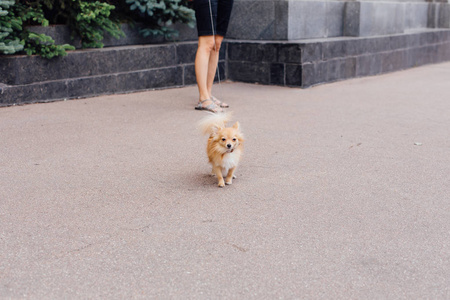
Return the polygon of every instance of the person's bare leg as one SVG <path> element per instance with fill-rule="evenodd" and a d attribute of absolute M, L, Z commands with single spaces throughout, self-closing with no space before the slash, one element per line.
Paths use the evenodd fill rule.
<path fill-rule="evenodd" d="M 224 37 L 219 35 L 216 35 L 214 39 L 214 46 L 211 52 L 209 62 L 208 69 L 207 86 L 208 94 L 209 94 L 208 98 L 213 99 L 212 90 L 212 88 L 214 83 L 214 79 L 217 72 L 217 69 L 219 60 L 219 56 L 221 45 L 223 41 Z M 222 107 L 227 107 L 228 105 L 224 103 L 219 103 L 224 106 Z"/>
<path fill-rule="evenodd" d="M 208 89 L 208 80 L 210 72 L 210 65 L 211 57 L 215 51 L 214 50 L 215 45 L 214 40 L 214 36 L 199 36 L 198 47 L 195 62 L 195 69 L 197 82 L 199 93 L 199 102 L 203 101 L 202 106 L 205 107 L 213 103 L 213 101 L 204 101 L 211 98 L 210 92 Z"/>
<path fill-rule="evenodd" d="M 210 97 L 211 95 L 212 88 L 214 81 L 215 75 L 216 75 L 219 58 L 219 53 L 223 38 L 222 36 L 218 36 L 216 35 L 214 39 L 214 44 L 209 60 L 208 71 L 207 86 L 208 92 Z"/>

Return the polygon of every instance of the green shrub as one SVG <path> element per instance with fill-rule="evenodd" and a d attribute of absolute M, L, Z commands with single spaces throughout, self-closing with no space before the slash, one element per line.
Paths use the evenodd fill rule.
<path fill-rule="evenodd" d="M 164 35 L 166 39 L 171 39 L 179 33 L 175 29 L 168 27 L 176 22 L 188 24 L 192 29 L 195 24 L 195 15 L 193 10 L 189 8 L 186 0 L 125 0 L 130 7 L 130 9 L 133 13 L 133 19 L 143 24 L 143 26 L 140 30 L 140 33 L 144 36 L 151 36 Z"/>
<path fill-rule="evenodd" d="M 52 38 L 44 34 L 31 33 L 26 27 L 30 25 L 48 26 L 50 24 L 64 24 L 69 26 L 72 32 L 72 38 L 80 37 L 83 48 L 103 47 L 103 40 L 105 32 L 116 38 L 125 36 L 120 27 L 122 21 L 142 24 L 140 31 L 143 36 L 155 35 L 164 35 L 166 39 L 173 39 L 178 33 L 169 26 L 177 22 L 186 23 L 193 28 L 195 19 L 193 10 L 188 7 L 188 0 L 15 0 L 0 0 L 0 54 L 25 53 L 29 55 L 37 54 L 47 58 L 66 55 L 66 51 L 75 49 L 70 45 L 56 45 Z"/>
<path fill-rule="evenodd" d="M 7 54 L 14 54 L 23 51 L 29 55 L 37 54 L 47 58 L 51 58 L 55 56 L 63 56 L 67 54 L 65 50 L 74 50 L 75 48 L 70 45 L 56 45 L 52 38 L 44 34 L 35 34 L 26 29 L 24 25 L 35 25 L 48 26 L 49 22 L 44 16 L 42 8 L 40 4 L 28 5 L 11 1 L 3 1 L 0 5 L 4 4 L 4 2 L 10 2 L 2 6 L 8 9 L 6 14 L 1 15 L 0 24 L 1 29 L 0 36 L 0 53 Z"/>
<path fill-rule="evenodd" d="M 44 34 L 39 34 L 28 32 L 28 35 L 26 39 L 25 47 L 25 51 L 27 55 L 31 55 L 36 54 L 41 56 L 45 58 L 52 58 L 56 56 L 63 56 L 67 55 L 67 50 L 75 50 L 75 47 L 67 44 L 61 45 L 55 45 L 55 41 L 51 37 Z"/>
<path fill-rule="evenodd" d="M 74 19 L 72 19 L 70 24 L 72 28 L 73 35 L 78 35 L 81 39 L 83 48 L 99 48 L 103 47 L 102 41 L 104 37 L 104 32 L 108 33 L 115 38 L 119 38 L 125 36 L 120 27 L 120 22 L 110 19 L 111 12 L 115 7 L 107 3 L 96 1 L 91 3 L 82 1 L 78 1 L 78 10 Z"/>
<path fill-rule="evenodd" d="M 13 33 L 22 30 L 22 23 L 21 19 L 16 18 L 12 12 L 12 8 L 16 1 L 10 1 L 0 0 L 0 53 L 7 54 L 13 54 L 22 50 L 23 50 L 23 44 L 21 40 Z"/>

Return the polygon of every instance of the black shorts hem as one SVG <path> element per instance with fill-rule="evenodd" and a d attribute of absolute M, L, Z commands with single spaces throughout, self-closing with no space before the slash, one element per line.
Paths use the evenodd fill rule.
<path fill-rule="evenodd" d="M 198 37 L 203 36 L 211 36 L 215 35 L 225 37 L 226 33 L 221 32 L 219 31 L 214 34 L 212 32 L 208 32 L 204 31 L 206 32 L 198 32 Z"/>

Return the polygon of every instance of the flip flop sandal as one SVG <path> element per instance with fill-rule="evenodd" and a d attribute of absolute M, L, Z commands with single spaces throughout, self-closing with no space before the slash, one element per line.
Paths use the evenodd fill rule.
<path fill-rule="evenodd" d="M 209 99 L 205 99 L 205 100 L 200 101 L 196 107 L 195 105 L 195 109 L 198 110 L 206 110 L 214 113 L 221 112 L 222 112 L 222 110 L 213 100 Z M 211 104 L 204 106 L 203 105 L 204 102 L 208 102 L 206 101 L 211 101 Z"/>
<path fill-rule="evenodd" d="M 214 103 L 222 108 L 229 108 L 229 105 L 225 103 L 224 103 L 215 97 L 213 96 L 211 96 L 211 99 Z"/>

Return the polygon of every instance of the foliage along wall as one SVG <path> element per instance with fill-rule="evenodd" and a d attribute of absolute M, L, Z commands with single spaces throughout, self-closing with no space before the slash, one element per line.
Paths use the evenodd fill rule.
<path fill-rule="evenodd" d="M 56 45 L 54 40 L 48 35 L 30 32 L 26 26 L 33 25 L 47 26 L 51 24 L 61 24 L 68 25 L 72 33 L 72 37 L 80 37 L 83 48 L 101 48 L 105 32 L 116 38 L 124 36 L 119 24 L 126 22 L 133 24 L 139 23 L 139 31 L 144 36 L 155 35 L 162 35 L 169 38 L 177 35 L 176 30 L 167 27 L 174 23 L 185 23 L 193 28 L 195 20 L 194 12 L 189 6 L 189 0 L 58 0 L 0 0 L 0 55 L 17 54 L 39 55 L 46 58 L 66 55 L 66 51 L 76 49 L 71 45 L 67 44 L 61 45 Z"/>

